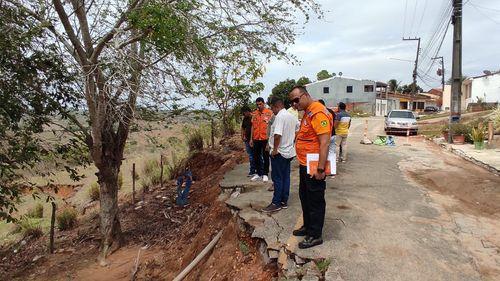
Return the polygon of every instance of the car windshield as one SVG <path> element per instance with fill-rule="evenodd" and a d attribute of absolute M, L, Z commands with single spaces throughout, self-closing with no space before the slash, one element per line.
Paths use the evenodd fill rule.
<path fill-rule="evenodd" d="M 389 117 L 392 118 L 408 118 L 413 119 L 414 117 L 413 113 L 412 112 L 404 111 L 395 111 L 391 112 Z"/>

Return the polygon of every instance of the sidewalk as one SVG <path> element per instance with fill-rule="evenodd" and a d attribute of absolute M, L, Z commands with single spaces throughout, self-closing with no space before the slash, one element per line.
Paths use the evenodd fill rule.
<path fill-rule="evenodd" d="M 472 144 L 465 144 L 461 145 L 453 144 L 449 144 L 439 139 L 435 142 L 437 143 L 446 149 L 463 158 L 478 165 L 483 167 L 492 172 L 500 176 L 500 148 L 476 150 Z"/>

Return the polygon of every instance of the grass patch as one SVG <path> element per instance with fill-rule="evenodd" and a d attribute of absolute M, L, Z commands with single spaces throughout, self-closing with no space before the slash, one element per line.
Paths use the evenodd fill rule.
<path fill-rule="evenodd" d="M 99 185 L 97 182 L 93 182 L 88 190 L 88 194 L 89 198 L 93 201 L 95 201 L 99 200 L 100 194 L 100 190 Z"/>
<path fill-rule="evenodd" d="M 245 241 L 241 240 L 239 242 L 239 248 L 241 252 L 242 252 L 244 256 L 248 255 L 250 253 L 250 249 L 248 244 Z"/>
<path fill-rule="evenodd" d="M 43 236 L 43 232 L 41 223 L 40 219 L 32 218 L 28 217 L 24 217 L 18 221 L 17 224 L 18 228 L 18 232 L 21 232 L 23 237 L 26 237 L 30 236 L 34 238 L 37 238 Z"/>
<path fill-rule="evenodd" d="M 26 216 L 32 218 L 43 218 L 43 215 L 44 207 L 42 203 L 37 203 L 34 208 L 28 210 Z"/>
<path fill-rule="evenodd" d="M 58 214 L 57 215 L 56 219 L 58 227 L 61 230 L 67 230 L 72 229 L 75 225 L 76 227 L 77 219 L 77 213 L 75 209 L 73 208 L 65 208 Z"/>
<path fill-rule="evenodd" d="M 323 274 L 326 272 L 331 263 L 331 260 L 329 259 L 322 259 L 324 260 L 316 261 L 315 263 L 319 271 Z"/>

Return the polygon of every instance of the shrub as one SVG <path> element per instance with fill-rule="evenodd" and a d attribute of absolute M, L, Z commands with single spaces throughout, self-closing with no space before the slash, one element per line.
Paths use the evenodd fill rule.
<path fill-rule="evenodd" d="M 43 204 L 39 203 L 37 203 L 35 207 L 27 212 L 26 216 L 32 218 L 43 218 L 43 214 L 44 208 Z"/>
<path fill-rule="evenodd" d="M 188 147 L 190 151 L 199 151 L 203 150 L 204 140 L 202 133 L 198 130 L 193 131 L 195 132 L 190 133 L 187 137 L 187 141 Z"/>
<path fill-rule="evenodd" d="M 159 168 L 160 164 L 158 160 L 153 158 L 145 160 L 143 171 L 144 176 L 149 177 L 156 172 L 154 171 L 157 170 Z"/>
<path fill-rule="evenodd" d="M 90 187 L 88 191 L 89 198 L 93 201 L 99 200 L 100 195 L 100 191 L 99 184 L 97 182 L 93 182 Z"/>
<path fill-rule="evenodd" d="M 56 218 L 58 227 L 61 230 L 68 230 L 72 228 L 76 225 L 77 219 L 77 213 L 75 209 L 73 208 L 65 208 L 58 214 Z"/>
<path fill-rule="evenodd" d="M 495 132 L 496 131 L 500 131 L 500 106 L 494 110 L 492 114 L 491 119 L 494 123 Z"/>
<path fill-rule="evenodd" d="M 482 126 L 477 126 L 479 127 L 474 127 L 471 132 L 470 137 L 474 142 L 483 142 L 486 136 L 486 132 Z"/>
<path fill-rule="evenodd" d="M 18 221 L 17 226 L 18 224 L 19 229 L 22 233 L 23 237 L 33 236 L 31 237 L 36 238 L 43 236 L 43 231 L 39 221 L 35 219 L 32 219 L 28 217 L 23 217 L 22 219 Z"/>
<path fill-rule="evenodd" d="M 123 179 L 123 174 L 121 171 L 118 175 L 117 183 L 118 185 L 118 189 L 121 189 L 123 185 L 124 180 Z"/>

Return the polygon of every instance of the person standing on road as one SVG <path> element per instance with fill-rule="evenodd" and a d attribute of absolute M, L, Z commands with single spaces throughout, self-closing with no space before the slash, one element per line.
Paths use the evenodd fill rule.
<path fill-rule="evenodd" d="M 346 162 L 347 158 L 346 157 L 347 153 L 346 149 L 347 145 L 347 138 L 349 133 L 349 129 L 351 124 L 351 116 L 346 111 L 346 105 L 342 102 L 338 103 L 339 112 L 336 116 L 335 121 L 335 129 L 336 133 L 337 145 L 339 148 L 339 157 L 341 162 Z"/>
<path fill-rule="evenodd" d="M 333 123 L 332 126 L 332 130 L 330 139 L 329 150 L 329 158 L 331 154 L 333 158 L 336 152 L 336 139 L 335 134 L 336 136 L 335 129 L 335 125 L 334 127 L 335 122 L 335 118 L 336 116 L 335 112 L 331 109 L 327 107 L 323 99 L 319 99 L 318 102 L 319 102 L 324 106 L 325 106 L 328 111 L 332 116 Z M 335 178 L 335 174 L 331 173 L 333 174 L 330 174 L 331 178 Z"/>
<path fill-rule="evenodd" d="M 326 175 L 325 172 L 333 120 L 331 115 L 322 104 L 313 100 L 304 86 L 295 86 L 289 94 L 289 99 L 294 106 L 296 104 L 299 110 L 304 110 L 304 115 L 302 119 L 299 131 L 296 138 L 296 152 L 299 163 L 299 194 L 303 215 L 303 226 L 293 231 L 293 236 L 305 236 L 304 240 L 299 243 L 299 248 L 303 249 L 312 247 L 323 243 L 322 234 L 324 223 L 326 204 L 324 197 L 326 185 L 325 179 Z M 317 170 L 312 170 L 307 173 L 307 154 L 319 154 Z"/>
<path fill-rule="evenodd" d="M 269 153 L 266 148 L 268 142 L 267 127 L 271 119 L 273 114 L 271 110 L 266 107 L 264 99 L 260 97 L 256 99 L 257 109 L 253 112 L 252 117 L 252 127 L 251 132 L 252 138 L 249 145 L 253 148 L 253 157 L 257 174 L 252 177 L 251 180 L 254 181 L 262 179 L 262 181 L 266 182 L 268 181 L 269 167 Z"/>
<path fill-rule="evenodd" d="M 255 163 L 253 157 L 253 149 L 250 145 L 250 142 L 252 138 L 252 117 L 250 108 L 248 106 L 244 106 L 241 110 L 244 116 L 241 127 L 241 137 L 245 145 L 245 148 L 248 155 L 249 161 L 249 171 L 248 176 L 251 177 L 255 176 L 257 174 L 256 172 Z"/>
<path fill-rule="evenodd" d="M 274 122 L 272 124 L 269 136 L 269 145 L 271 152 L 271 166 L 272 168 L 271 175 L 274 187 L 273 197 L 272 201 L 267 207 L 262 210 L 264 212 L 274 212 L 282 209 L 286 209 L 289 195 L 290 185 L 290 168 L 292 159 L 296 154 L 294 146 L 295 132 L 298 122 L 297 118 L 287 111 L 284 107 L 283 100 L 274 96 L 271 100 L 271 108 L 275 116 Z"/>

